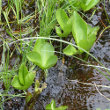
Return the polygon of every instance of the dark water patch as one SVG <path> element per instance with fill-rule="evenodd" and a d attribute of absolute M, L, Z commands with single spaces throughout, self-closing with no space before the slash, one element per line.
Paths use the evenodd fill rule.
<path fill-rule="evenodd" d="M 98 41 L 94 47 L 95 48 L 91 50 L 93 51 L 91 51 L 96 58 L 100 60 L 100 62 L 102 62 L 106 67 L 110 68 L 110 38 L 109 31 L 107 31 L 108 35 L 107 34 L 103 34 L 103 35 L 99 41 Z"/>
<path fill-rule="evenodd" d="M 65 73 L 64 70 L 62 73 L 57 69 L 54 68 L 50 70 L 49 75 L 46 81 L 48 85 L 47 87 L 42 93 L 39 99 L 44 105 L 43 105 L 44 107 L 47 101 L 48 104 L 53 97 L 56 100 L 57 104 L 57 106 L 64 105 L 66 105 L 70 108 L 67 110 L 87 110 L 91 109 L 94 110 L 99 107 L 103 109 L 106 108 L 108 108 L 109 101 L 108 101 L 102 97 L 100 95 L 97 91 L 95 87 L 96 86 L 92 86 L 84 84 L 77 83 L 77 81 L 83 81 L 81 82 L 92 83 L 93 85 L 94 81 L 96 84 L 108 84 L 109 86 L 110 82 L 106 79 L 105 79 L 103 75 L 100 74 L 96 71 L 92 69 L 90 73 L 90 69 L 87 70 L 87 69 L 83 67 L 80 71 L 76 71 L 76 73 L 73 72 L 76 70 L 74 70 L 68 74 L 73 74 L 75 75 L 71 75 L 71 80 L 67 79 L 67 77 L 68 71 L 67 73 L 68 67 L 67 69 L 66 65 L 63 65 L 66 69 Z M 105 90 L 106 92 L 109 91 L 109 88 L 107 91 L 106 87 L 105 89 L 102 89 L 101 92 L 103 91 L 103 94 Z M 37 105 L 36 103 L 36 106 L 38 109 Z M 106 93 L 104 94 L 108 95 Z M 104 104 L 103 106 L 101 105 Z M 59 65 L 58 67 L 60 67 Z M 73 78 L 73 82 L 72 80 Z"/>

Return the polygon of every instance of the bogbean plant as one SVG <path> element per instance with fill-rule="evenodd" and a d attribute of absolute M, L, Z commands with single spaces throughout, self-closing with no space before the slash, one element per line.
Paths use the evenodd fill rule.
<path fill-rule="evenodd" d="M 14 77 L 12 81 L 12 86 L 16 88 L 17 89 L 21 90 L 25 90 L 29 88 L 33 82 L 33 81 L 35 77 L 35 72 L 31 71 L 29 72 L 26 66 L 25 67 L 25 63 L 22 63 L 19 69 L 19 74 L 15 76 Z"/>
<path fill-rule="evenodd" d="M 77 48 L 70 45 L 69 45 L 63 50 L 64 54 L 69 55 L 81 54 L 85 51 L 83 50 L 89 51 L 94 43 L 96 39 L 96 35 L 98 30 L 99 30 L 99 27 L 93 27 L 87 24 L 77 12 L 75 10 L 71 17 L 68 17 L 64 10 L 60 8 L 56 12 L 56 17 L 58 24 L 59 22 L 60 27 L 57 27 L 56 25 L 56 32 L 59 37 L 66 37 L 72 32 L 73 37 L 77 46 Z M 50 68 L 56 64 L 58 59 L 56 55 L 54 53 L 54 49 L 53 45 L 45 40 L 41 39 L 37 39 L 35 44 L 32 50 L 26 54 L 27 59 L 34 64 L 38 66 L 43 70 L 46 70 Z M 34 71 L 33 70 L 29 71 L 28 70 L 25 63 L 23 62 L 20 67 L 18 75 L 15 76 L 12 81 L 12 86 L 20 90 L 26 90 L 31 86 L 34 81 L 36 75 Z M 35 97 L 39 95 L 46 86 L 44 84 L 40 89 L 40 81 L 37 80 L 35 83 L 35 92 L 27 97 L 26 100 L 29 110 L 31 110 L 35 103 L 32 103 L 36 101 L 35 98 Z M 80 1 L 80 3 L 79 1 L 75 4 L 77 7 L 77 3 L 79 3 L 80 4 L 82 9 L 85 11 L 87 11 L 97 4 L 100 1 L 98 0 L 84 0 Z M 57 110 L 64 110 L 68 108 L 64 106 L 63 106 L 56 108 L 55 102 L 53 99 L 52 101 L 48 106 L 47 104 L 46 109 Z M 72 0 L 69 0 L 70 4 L 72 1 Z M 73 0 L 73 1 L 77 1 L 78 0 Z"/>
<path fill-rule="evenodd" d="M 70 4 L 73 4 L 75 10 L 76 9 L 78 10 L 82 9 L 83 11 L 87 11 L 94 7 L 100 0 L 68 0 Z"/>
<path fill-rule="evenodd" d="M 57 61 L 57 57 L 58 56 L 54 55 L 54 46 L 53 48 L 52 44 L 49 43 L 44 40 L 38 39 L 36 42 L 34 47 L 32 51 L 28 53 L 27 52 L 27 56 L 28 60 L 39 66 L 40 68 L 44 70 L 45 69 L 47 69 L 55 65 Z"/>
<path fill-rule="evenodd" d="M 52 44 L 49 43 L 44 40 L 39 40 L 41 39 L 37 40 L 34 47 L 32 51 L 27 53 L 27 59 L 32 62 L 38 66 L 42 69 L 44 70 L 48 69 L 56 64 L 57 60 L 58 59 L 56 55 L 54 55 L 54 46 L 53 48 Z M 25 63 L 22 63 L 19 69 L 19 74 L 14 77 L 12 81 L 12 86 L 17 89 L 22 90 L 27 90 L 31 85 L 32 84 L 35 77 L 35 72 L 33 71 L 28 71 L 27 66 L 26 68 Z M 35 92 L 34 92 L 32 97 L 32 94 L 28 96 L 27 97 L 26 101 L 27 103 L 28 109 L 31 110 L 33 106 L 32 105 L 31 103 L 36 102 L 34 101 L 38 98 L 37 97 L 42 91 L 46 86 L 45 84 L 43 85 L 42 86 L 40 89 L 39 85 L 40 87 L 40 82 L 37 80 L 35 84 Z"/>
<path fill-rule="evenodd" d="M 66 47 L 63 51 L 66 55 L 73 55 L 83 53 L 83 52 L 82 48 L 83 49 L 87 51 L 89 51 L 94 43 L 96 39 L 96 35 L 98 30 L 99 30 L 99 27 L 92 27 L 86 23 L 76 11 L 74 11 L 73 15 L 69 18 L 63 9 L 58 9 L 56 13 L 56 18 L 58 22 L 60 25 L 60 27 L 56 27 L 56 33 L 61 37 L 67 37 L 72 31 L 72 34 L 75 40 L 75 42 L 78 48 L 79 47 L 77 50 L 75 47 L 74 47 L 70 45 Z M 63 33 L 62 31 L 63 29 Z"/>
<path fill-rule="evenodd" d="M 65 110 L 69 107 L 65 106 L 61 106 L 57 108 L 56 109 L 56 104 L 54 100 L 52 99 L 51 103 L 45 106 L 47 107 L 44 109 L 49 110 Z"/>

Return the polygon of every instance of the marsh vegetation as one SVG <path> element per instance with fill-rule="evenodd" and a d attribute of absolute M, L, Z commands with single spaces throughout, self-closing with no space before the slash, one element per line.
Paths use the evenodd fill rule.
<path fill-rule="evenodd" d="M 110 44 L 110 0 L 0 0 L 0 109 L 3 110 L 69 110 L 110 110 Z"/>

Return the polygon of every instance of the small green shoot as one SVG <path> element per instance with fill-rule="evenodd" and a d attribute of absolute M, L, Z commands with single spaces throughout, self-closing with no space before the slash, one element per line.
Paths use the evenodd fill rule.
<path fill-rule="evenodd" d="M 51 103 L 45 106 L 47 107 L 44 109 L 49 110 L 67 110 L 68 107 L 66 106 L 61 106 L 56 108 L 56 104 L 54 100 L 52 99 Z"/>
<path fill-rule="evenodd" d="M 69 0 L 69 3 L 72 4 L 75 10 L 79 10 L 82 9 L 83 11 L 87 11 L 94 7 L 100 0 Z"/>
<path fill-rule="evenodd" d="M 81 0 L 81 8 L 84 10 L 82 11 L 87 11 L 94 7 L 100 0 Z"/>
<path fill-rule="evenodd" d="M 15 15 L 17 20 L 17 22 L 19 24 L 19 19 L 20 19 L 20 12 L 22 8 L 22 0 L 14 0 L 15 9 L 13 7 L 11 7 Z M 16 9 L 16 10 L 15 10 Z"/>
<path fill-rule="evenodd" d="M 22 63 L 19 69 L 19 75 L 17 75 L 13 78 L 12 82 L 12 86 L 17 89 L 21 90 L 25 90 L 29 88 L 33 82 L 33 81 L 35 77 L 35 73 L 34 72 L 30 72 L 28 71 L 26 65 L 25 67 L 25 63 Z"/>
<path fill-rule="evenodd" d="M 96 35 L 98 30 L 99 30 L 99 27 L 95 27 L 93 28 L 84 21 L 79 14 L 75 11 L 73 15 L 73 19 L 72 32 L 74 38 L 77 45 L 78 46 L 86 50 L 87 51 L 89 51 L 94 43 L 96 39 Z M 79 51 L 82 52 L 82 50 Z"/>
<path fill-rule="evenodd" d="M 6 8 L 4 12 L 3 10 L 3 14 L 7 24 L 11 32 L 11 28 L 9 22 L 9 17 L 8 19 L 9 12 L 8 7 L 7 10 Z"/>
<path fill-rule="evenodd" d="M 72 23 L 70 22 L 69 17 L 67 15 L 64 10 L 61 9 L 59 9 L 56 11 L 56 18 L 59 24 L 60 24 L 60 27 L 58 27 L 56 26 L 56 32 L 58 34 L 58 36 L 60 36 L 60 37 L 67 37 L 69 33 L 71 32 L 71 28 L 72 28 Z M 62 31 L 61 31 L 62 28 Z M 61 29 L 60 28 L 61 27 Z M 62 32 L 63 31 L 63 32 Z"/>

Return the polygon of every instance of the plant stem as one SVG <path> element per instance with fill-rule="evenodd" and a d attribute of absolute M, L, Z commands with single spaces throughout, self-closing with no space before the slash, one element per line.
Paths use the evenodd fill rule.
<path fill-rule="evenodd" d="M 28 101 L 30 102 L 26 103 L 25 108 L 24 106 L 24 110 L 35 110 L 33 108 L 41 92 L 39 89 L 36 93 L 36 91 L 34 92 L 32 98 Z M 39 79 L 39 82 L 41 82 L 45 74 L 44 72 L 40 72 L 42 73 Z"/>
<path fill-rule="evenodd" d="M 36 101 L 38 98 L 40 94 L 40 91 L 36 91 L 38 92 L 34 92 L 33 96 L 30 100 L 26 105 L 24 108 L 24 110 L 34 110 L 33 107 L 35 105 Z"/>

